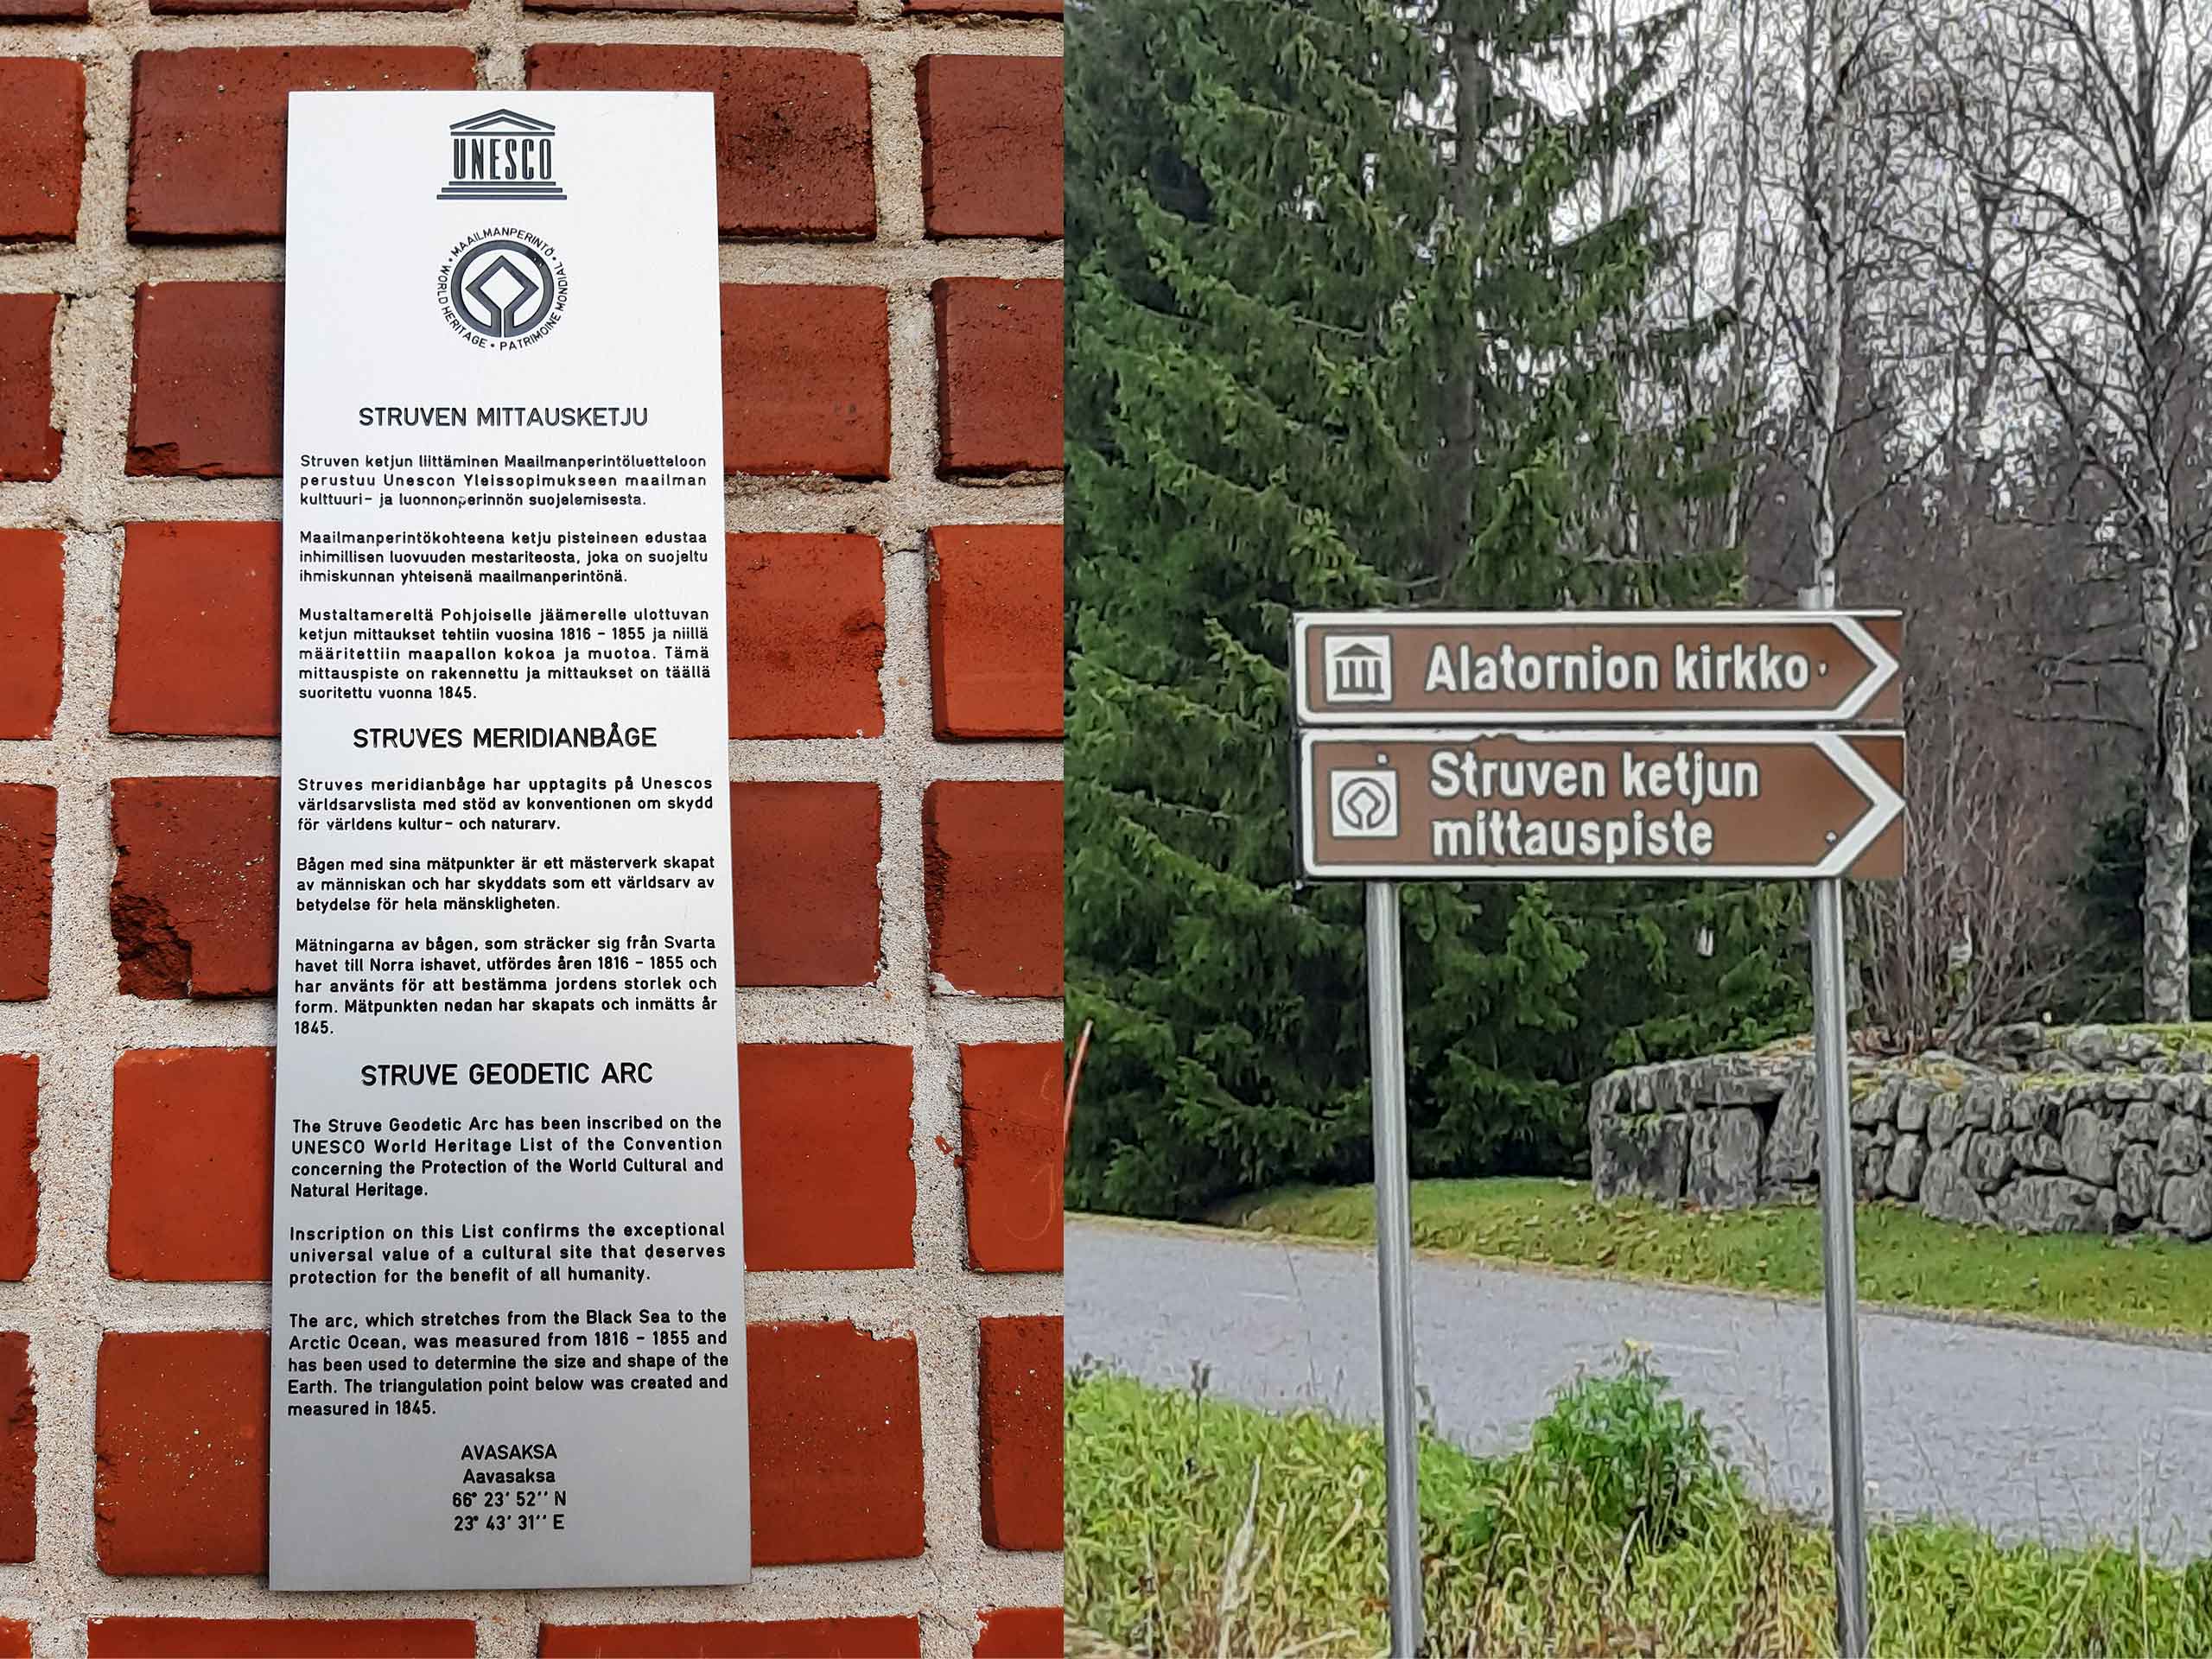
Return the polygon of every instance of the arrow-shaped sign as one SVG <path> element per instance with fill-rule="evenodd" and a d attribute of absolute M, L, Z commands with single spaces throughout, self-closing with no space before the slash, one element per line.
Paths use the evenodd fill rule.
<path fill-rule="evenodd" d="M 1310 877 L 1360 879 L 1722 877 L 1767 879 L 1894 878 L 1902 874 L 1904 737 L 1900 732 L 1378 729 L 1301 733 L 1298 828 L 1300 868 Z"/>
<path fill-rule="evenodd" d="M 1540 613 L 1375 612 L 1302 613 L 1294 620 L 1292 668 L 1299 724 L 1758 724 L 1891 723 L 1901 718 L 1901 616 L 1896 612 L 1716 612 Z"/>

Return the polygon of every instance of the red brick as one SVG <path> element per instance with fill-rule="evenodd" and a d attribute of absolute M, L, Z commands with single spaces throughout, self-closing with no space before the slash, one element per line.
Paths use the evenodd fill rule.
<path fill-rule="evenodd" d="M 81 64 L 60 59 L 0 59 L 0 239 L 69 239 L 76 233 L 84 149 L 85 76 Z"/>
<path fill-rule="evenodd" d="M 274 1050 L 249 1047 L 130 1051 L 118 1058 L 114 1067 L 112 1169 L 108 1217 L 108 1257 L 111 1274 L 118 1279 L 173 1281 L 263 1281 L 270 1277 L 274 1114 Z"/>
<path fill-rule="evenodd" d="M 1058 1317 L 984 1318 L 981 1322 L 979 1372 L 982 1534 L 987 1543 L 1005 1550 L 1056 1550 L 1063 1546 L 1063 1320 Z"/>
<path fill-rule="evenodd" d="M 924 1551 L 923 1467 L 917 1345 L 912 1336 L 878 1338 L 848 1323 L 755 1325 L 747 1333 L 754 1561 L 760 1566 L 912 1557 Z"/>
<path fill-rule="evenodd" d="M 1063 0 L 906 0 L 906 10 L 911 14 L 941 16 L 967 14 L 1027 17 L 1057 17 L 1063 14 Z"/>
<path fill-rule="evenodd" d="M 903 1046 L 827 1044 L 743 1045 L 740 1050 L 745 1261 L 748 1270 L 899 1268 L 914 1265 L 912 1231 L 917 1189 L 912 1153 L 912 1051 Z"/>
<path fill-rule="evenodd" d="M 59 705 L 62 656 L 63 545 L 61 532 L 49 530 L 0 530 L 0 739 L 41 739 L 49 737 Z"/>
<path fill-rule="evenodd" d="M 111 893 L 111 919 L 120 962 L 120 989 L 126 995 L 151 998 L 255 996 L 274 994 L 276 971 L 275 892 L 276 780 L 271 778 L 119 778 L 112 784 L 112 829 L 118 857 Z"/>
<path fill-rule="evenodd" d="M 918 1659 L 921 1650 L 918 1616 L 796 1620 L 540 1626 L 539 1659 Z"/>
<path fill-rule="evenodd" d="M 0 480 L 46 480 L 59 474 L 62 435 L 53 425 L 52 347 L 60 297 L 43 294 L 0 294 Z"/>
<path fill-rule="evenodd" d="M 1064 235 L 1063 70 L 1060 59 L 936 54 L 921 59 L 916 72 L 917 104 L 923 139 L 923 184 L 927 234 L 940 238 L 982 236 L 1057 238 Z"/>
<path fill-rule="evenodd" d="M 28 22 L 84 21 L 89 18 L 89 0 L 0 0 L 0 22 Z M 5 1656 L 5 1643 L 0 1643 L 0 1656 Z"/>
<path fill-rule="evenodd" d="M 150 0 L 154 15 L 271 14 L 307 11 L 353 12 L 390 11 L 448 11 L 464 9 L 468 0 Z"/>
<path fill-rule="evenodd" d="M 878 977 L 881 914 L 876 874 L 880 851 L 880 792 L 874 783 L 734 783 L 731 788 L 736 978 L 744 986 L 817 986 L 867 984 Z"/>
<path fill-rule="evenodd" d="M 34 1659 L 30 1642 L 29 1625 L 26 1621 L 0 1618 L 0 1659 Z M 0 18 L 12 16 L 3 7 L 0 7 Z"/>
<path fill-rule="evenodd" d="M 113 1617 L 88 1620 L 88 1659 L 473 1659 L 477 1651 L 475 1625 L 468 1619 L 359 1619 L 286 1618 L 232 1619 L 149 1617 Z"/>
<path fill-rule="evenodd" d="M 1063 830 L 1062 785 L 1049 783 L 940 782 L 929 785 L 924 803 L 925 882 L 932 969 L 957 990 L 988 996 L 1057 996 L 1063 988 Z"/>
<path fill-rule="evenodd" d="M 930 604 L 933 716 L 937 735 L 947 739 L 1058 738 L 1064 733 L 1062 532 L 1057 525 L 942 526 L 932 530 Z"/>
<path fill-rule="evenodd" d="M 1063 463 L 1063 285 L 1059 281 L 947 278 L 932 284 L 939 372 L 940 472 L 948 474 L 1001 474 L 1018 471 L 1059 468 Z"/>
<path fill-rule="evenodd" d="M 856 16 L 856 0 L 524 0 L 525 10 L 559 12 L 668 12 L 697 14 L 746 14 L 810 18 L 850 18 Z"/>
<path fill-rule="evenodd" d="M 253 1573 L 266 1570 L 270 1339 L 263 1331 L 209 1331 L 186 1332 L 107 1332 L 99 1347 L 95 1403 L 96 1484 L 94 1499 L 97 1555 L 102 1570 L 115 1575 Z"/>
<path fill-rule="evenodd" d="M 993 1043 L 962 1046 L 961 1156 L 964 1179 L 969 1264 L 978 1270 L 988 1272 L 1061 1272 L 1063 1266 L 1063 1089 L 1061 1050 L 1058 1044 Z"/>
<path fill-rule="evenodd" d="M 727 545 L 728 666 L 730 735 L 735 739 L 880 736 L 885 729 L 879 675 L 885 650 L 885 602 L 881 546 L 868 535 L 731 534 Z"/>
<path fill-rule="evenodd" d="M 35 1559 L 36 1524 L 36 1411 L 35 1386 L 29 1363 L 28 1335 L 0 1332 L 0 1563 L 21 1563 Z"/>
<path fill-rule="evenodd" d="M 282 283 L 272 282 L 149 283 L 137 292 L 136 372 L 125 472 L 132 476 L 275 477 L 281 473 Z"/>
<path fill-rule="evenodd" d="M 876 222 L 868 77 L 865 61 L 857 55 L 816 49 L 546 44 L 531 47 L 526 56 L 531 89 L 703 91 L 714 95 L 720 230 L 726 236 L 864 238 L 874 235 Z M 688 4 L 669 10 L 706 10 Z"/>
<path fill-rule="evenodd" d="M 280 626 L 281 529 L 276 523 L 135 523 L 125 528 L 111 731 L 196 736 L 277 735 Z"/>
<path fill-rule="evenodd" d="M 0 1281 L 19 1281 L 28 1275 L 36 1257 L 40 1183 L 32 1160 L 37 1147 L 40 1059 L 34 1055 L 0 1055 Z"/>
<path fill-rule="evenodd" d="M 270 47 L 142 52 L 136 57 L 126 223 L 131 237 L 195 239 L 279 236 L 283 228 L 288 98 L 293 90 L 470 90 L 475 86 L 475 57 L 465 48 L 353 47 Z M 157 10 L 227 11 L 240 7 L 186 2 Z M 447 0 L 434 7 L 403 6 L 392 9 L 447 9 Z M 246 10 L 279 10 L 258 3 Z"/>
<path fill-rule="evenodd" d="M 789 285 L 726 285 L 721 289 L 726 467 L 729 472 L 760 475 L 825 474 L 871 480 L 889 476 L 890 422 L 887 297 L 881 288 Z"/>
<path fill-rule="evenodd" d="M 1057 1607 L 985 1610 L 982 1614 L 982 1630 L 972 1649 L 974 1659 L 1059 1659 L 1064 1651 L 1063 1609 Z"/>
<path fill-rule="evenodd" d="M 56 823 L 57 792 L 52 786 L 0 783 L 0 1001 L 38 1000 L 48 995 L 51 941 L 52 868 Z"/>

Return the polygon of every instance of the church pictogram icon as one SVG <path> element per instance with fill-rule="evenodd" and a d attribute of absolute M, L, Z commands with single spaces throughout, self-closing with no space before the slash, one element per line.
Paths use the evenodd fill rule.
<path fill-rule="evenodd" d="M 1372 634 L 1328 639 L 1324 642 L 1325 693 L 1329 702 L 1384 702 L 1391 696 L 1391 641 L 1388 635 Z"/>

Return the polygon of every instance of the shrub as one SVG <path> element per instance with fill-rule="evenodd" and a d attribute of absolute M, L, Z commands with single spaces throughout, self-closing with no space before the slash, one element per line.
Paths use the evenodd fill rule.
<path fill-rule="evenodd" d="M 1647 1548 L 1663 1548 L 1685 1535 L 1707 1503 L 1732 1492 L 1732 1478 L 1703 1414 L 1669 1392 L 1669 1379 L 1651 1368 L 1644 1356 L 1635 1351 L 1618 1371 L 1584 1375 L 1557 1392 L 1553 1409 L 1533 1425 L 1527 1459 L 1531 1472 L 1601 1528 L 1616 1534 L 1639 1533 Z"/>

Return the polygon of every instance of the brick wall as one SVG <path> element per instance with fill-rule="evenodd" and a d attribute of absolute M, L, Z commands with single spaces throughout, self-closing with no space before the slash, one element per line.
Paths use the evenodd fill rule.
<path fill-rule="evenodd" d="M 1059 0 L 327 0 L 0 1 L 0 1655 L 1020 1655 L 1059 1651 Z M 741 1590 L 273 1596 L 264 1585 L 270 1141 L 284 92 L 322 86 L 690 87 L 718 94 L 734 855 L 757 1580 Z"/>

